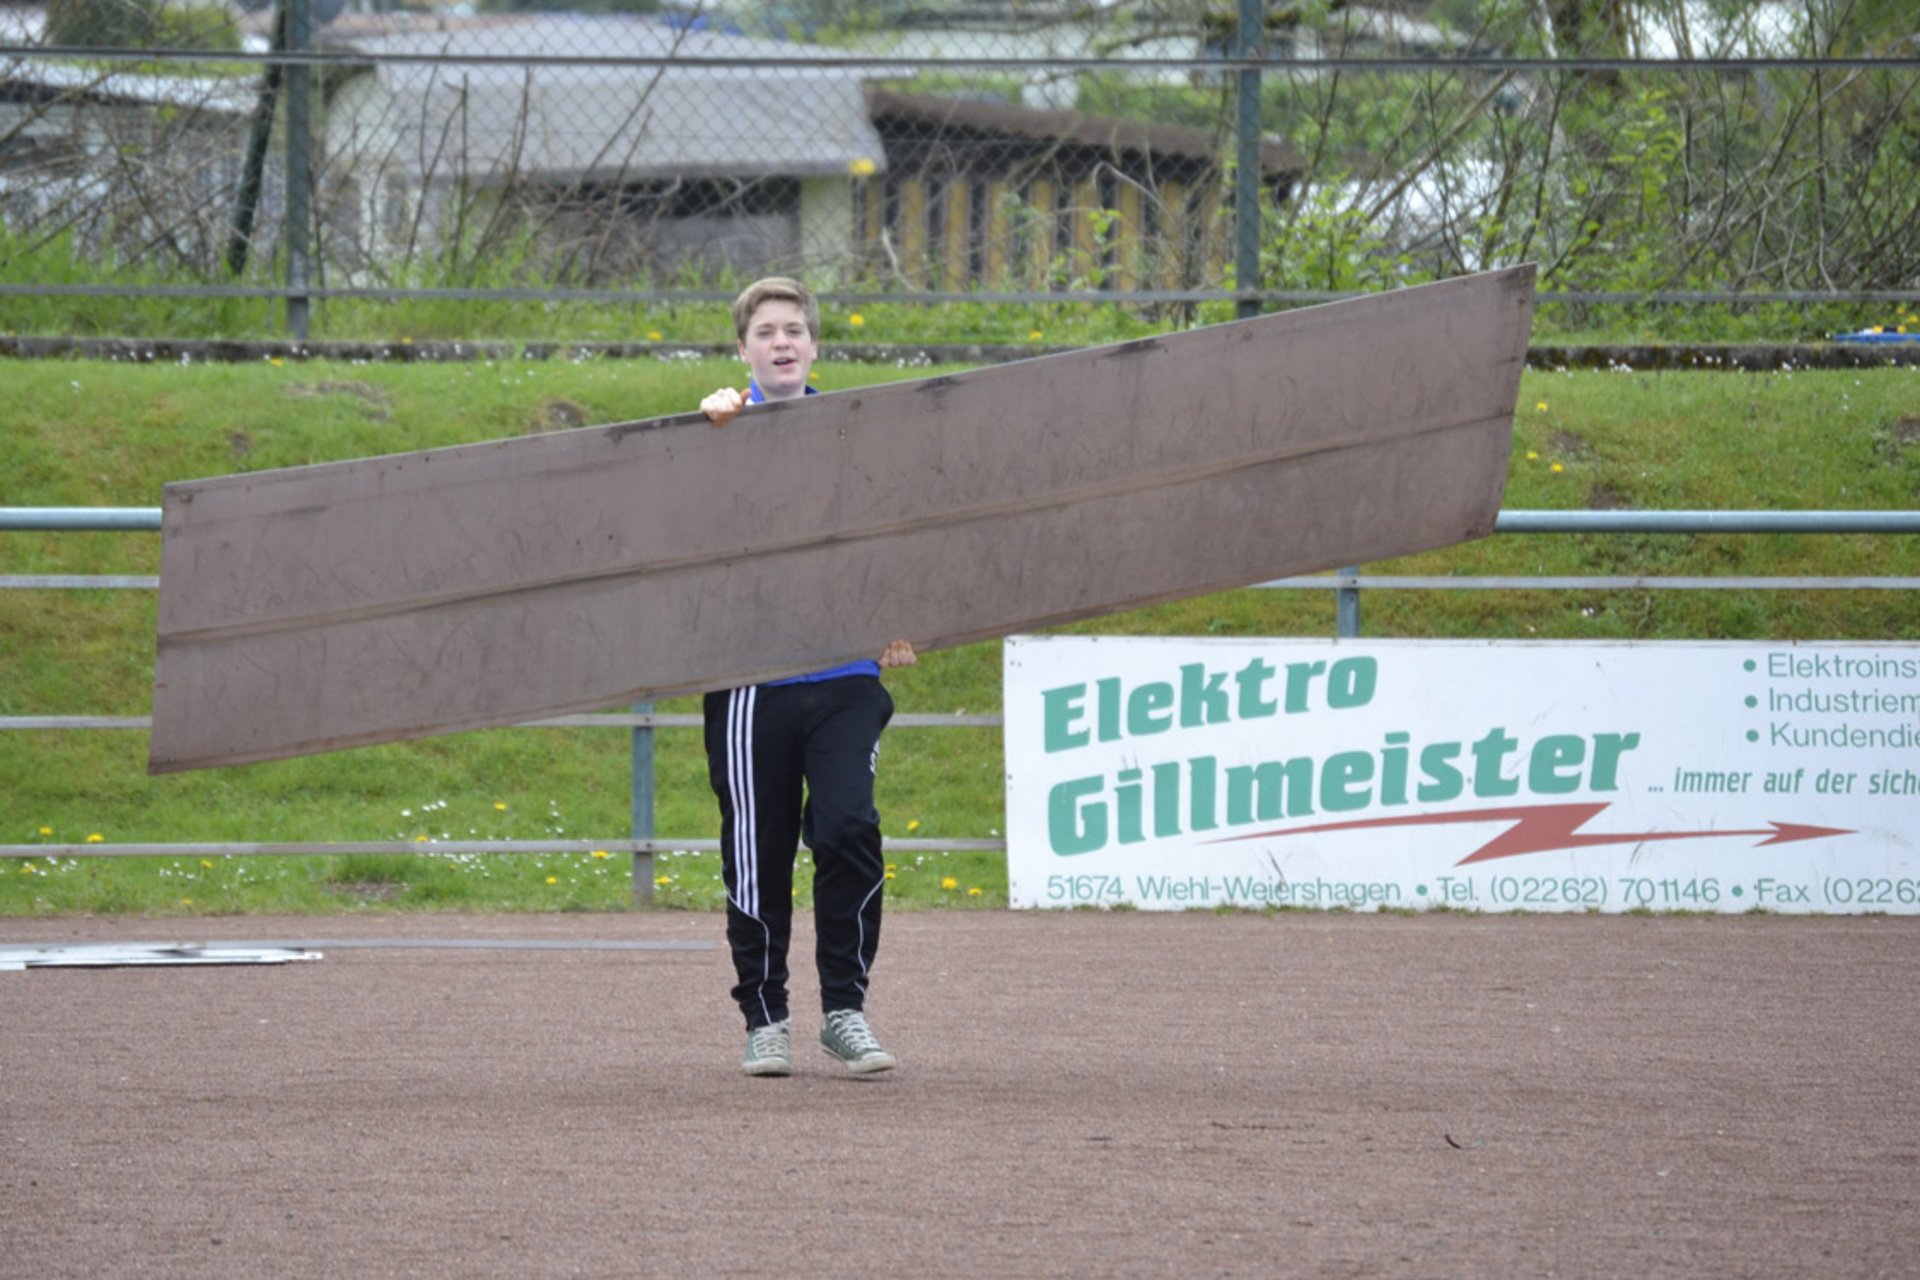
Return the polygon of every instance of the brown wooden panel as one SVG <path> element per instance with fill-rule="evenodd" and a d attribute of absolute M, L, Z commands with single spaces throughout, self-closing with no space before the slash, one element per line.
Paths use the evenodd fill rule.
<path fill-rule="evenodd" d="M 1028 195 L 1029 223 L 1024 233 L 1027 243 L 1025 259 L 1027 288 L 1034 290 L 1047 290 L 1055 252 L 1056 197 L 1054 184 L 1050 179 L 1038 178 L 1030 183 Z"/>
<path fill-rule="evenodd" d="M 1134 182 L 1123 179 L 1118 184 L 1118 214 L 1113 235 L 1116 247 L 1115 288 L 1133 290 L 1149 286 L 1141 280 L 1141 268 L 1146 256 L 1145 222 L 1141 189 Z"/>
<path fill-rule="evenodd" d="M 1489 532 L 1500 504 L 1532 300 L 1530 266 L 1185 333 L 752 409 L 721 431 L 694 414 L 422 452 L 170 485 L 165 493 L 151 771 L 260 760 L 481 727 L 788 675 L 877 652 L 896 637 L 928 650 L 1158 601 L 1440 546 Z"/>
<path fill-rule="evenodd" d="M 987 258 L 985 287 L 997 289 L 1006 288 L 1014 283 L 1008 279 L 1007 239 L 1010 234 L 1006 206 L 1010 188 L 1002 179 L 978 179 L 987 182 L 987 223 L 984 230 Z"/>

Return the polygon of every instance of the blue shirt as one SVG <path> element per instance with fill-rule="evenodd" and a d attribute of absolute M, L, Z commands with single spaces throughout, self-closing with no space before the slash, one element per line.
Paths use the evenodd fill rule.
<path fill-rule="evenodd" d="M 808 674 L 767 682 L 768 686 L 817 682 L 853 676 L 879 676 L 880 668 L 877 660 L 863 659 Z M 756 381 L 750 380 L 746 402 L 756 404 L 765 402 L 764 396 Z M 810 385 L 805 387 L 805 395 L 817 394 L 816 389 Z"/>

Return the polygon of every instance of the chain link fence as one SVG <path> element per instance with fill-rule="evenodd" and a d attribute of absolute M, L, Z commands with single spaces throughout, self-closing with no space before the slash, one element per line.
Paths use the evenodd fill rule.
<path fill-rule="evenodd" d="M 1788 12 L 1763 29 L 1750 16 L 1629 57 L 1565 59 L 1527 52 L 1526 28 L 1447 20 L 1491 5 L 1193 5 L 853 0 L 584 12 L 486 7 L 368 11 L 331 0 L 287 0 L 241 11 L 136 0 L 55 0 L 47 7 L 0 3 L 0 297 L 79 293 L 485 298 L 718 298 L 759 273 L 801 273 L 826 296 L 1125 302 L 1156 310 L 1221 299 L 1313 299 L 1536 259 L 1544 292 L 1576 302 L 1864 303 L 1898 329 L 1920 305 L 1920 48 L 1896 30 L 1868 56 L 1847 53 L 1833 30 Z"/>

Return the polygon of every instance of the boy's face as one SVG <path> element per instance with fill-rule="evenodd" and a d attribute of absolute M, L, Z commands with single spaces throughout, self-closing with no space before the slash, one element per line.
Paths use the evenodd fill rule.
<path fill-rule="evenodd" d="M 756 308 L 748 323 L 745 338 L 738 343 L 739 354 L 747 363 L 765 398 L 770 401 L 804 396 L 811 366 L 817 354 L 817 345 L 810 333 L 804 311 L 798 303 L 782 299 L 768 299 Z"/>

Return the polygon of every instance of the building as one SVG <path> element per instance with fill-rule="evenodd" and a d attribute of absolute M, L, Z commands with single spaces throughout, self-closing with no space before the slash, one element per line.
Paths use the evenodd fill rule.
<path fill-rule="evenodd" d="M 855 185 L 853 217 L 867 270 L 916 286 L 940 289 L 1183 288 L 1214 279 L 1233 255 L 1221 214 L 1232 193 L 1223 168 L 1233 140 L 1199 129 L 1028 108 L 1007 103 L 874 89 L 867 94 L 870 116 L 888 154 L 887 174 Z M 1261 147 L 1262 186 L 1275 203 L 1289 200 L 1303 165 L 1291 146 L 1271 139 Z"/>
<path fill-rule="evenodd" d="M 10 227 L 39 236 L 67 233 L 79 251 L 97 257 L 118 253 L 132 259 L 215 262 L 224 249 L 255 96 L 252 86 L 227 77 L 150 74 L 94 64 L 18 57 L 0 67 L 0 216 Z"/>
<path fill-rule="evenodd" d="M 384 30 L 328 28 L 326 38 L 363 57 L 329 81 L 322 137 L 326 214 L 337 260 L 358 245 L 352 269 L 490 234 L 531 236 L 568 279 L 584 282 L 670 273 L 689 265 L 745 271 L 804 267 L 816 245 L 846 245 L 850 236 L 848 186 L 852 176 L 885 172 L 885 150 L 866 116 L 860 72 L 800 65 L 805 47 L 688 30 L 637 17 L 524 14 L 396 23 Z M 636 59 L 631 67 L 518 60 L 569 55 Z"/>
<path fill-rule="evenodd" d="M 312 113 L 316 284 L 378 284 L 402 280 L 421 262 L 575 286 L 693 283 L 779 271 L 803 272 L 823 287 L 861 282 L 944 289 L 1179 288 L 1213 281 L 1232 256 L 1221 217 L 1233 140 L 1212 131 L 1023 105 L 1005 96 L 907 90 L 916 67 L 823 60 L 821 47 L 704 30 L 673 20 L 566 14 L 343 14 L 317 33 L 316 46 L 339 57 L 313 72 Z M 249 132 L 261 101 L 260 72 L 204 77 L 89 71 L 77 62 L 25 58 L 0 73 L 0 203 L 17 226 L 68 211 L 96 241 L 110 234 L 128 248 L 157 245 L 177 259 L 209 269 L 223 257 Z M 284 208 L 279 159 L 270 160 L 254 241 L 257 262 L 277 239 Z M 1301 162 L 1283 143 L 1263 145 L 1261 182 L 1276 201 L 1290 198 Z M 275 123 L 278 155 L 286 125 L 284 93 Z M 259 37 L 263 13 L 242 19 Z"/>

